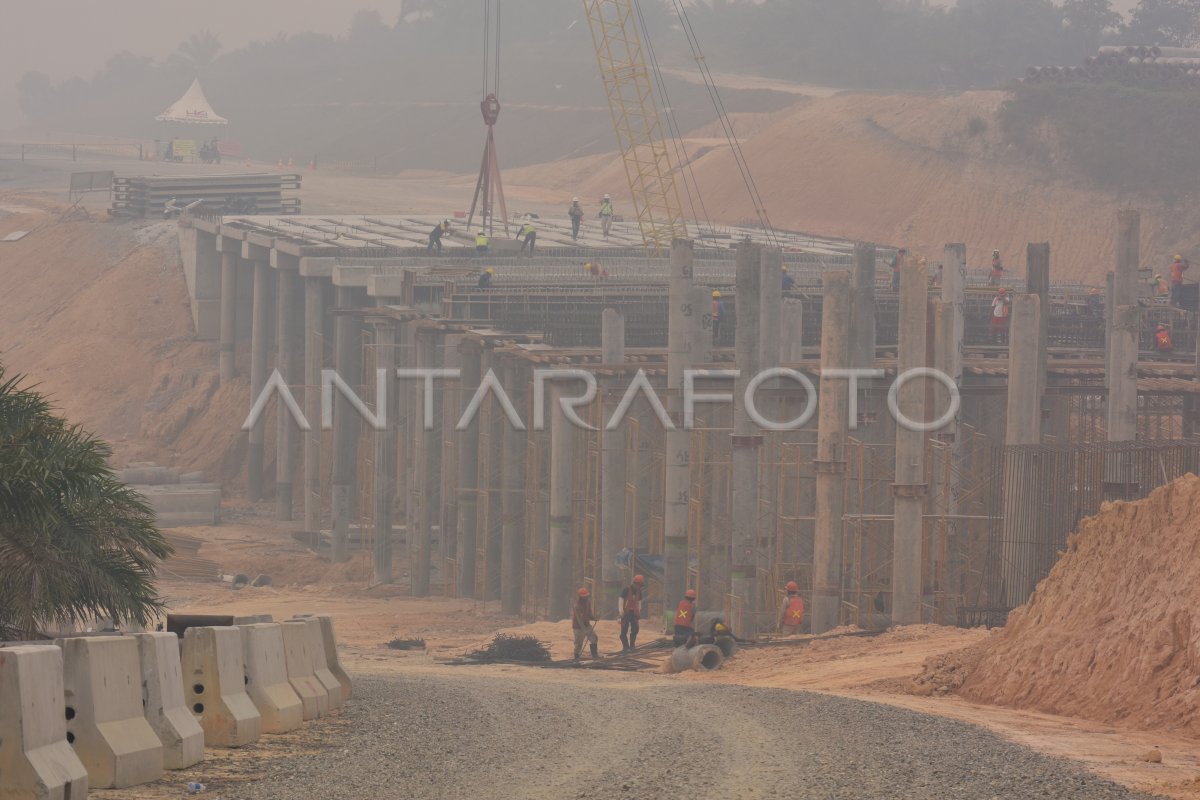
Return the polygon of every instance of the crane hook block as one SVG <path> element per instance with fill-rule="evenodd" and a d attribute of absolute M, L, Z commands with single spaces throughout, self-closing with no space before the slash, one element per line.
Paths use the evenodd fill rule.
<path fill-rule="evenodd" d="M 486 125 L 493 126 L 497 121 L 501 107 L 495 94 L 488 94 L 481 103 L 481 111 Z"/>

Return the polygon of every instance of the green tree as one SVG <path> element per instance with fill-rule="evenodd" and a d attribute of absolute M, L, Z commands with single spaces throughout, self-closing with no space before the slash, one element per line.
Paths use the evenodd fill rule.
<path fill-rule="evenodd" d="M 1153 45 L 1191 47 L 1200 44 L 1200 0 L 1141 0 L 1133 13 L 1124 33 L 1131 43 Z"/>
<path fill-rule="evenodd" d="M 109 446 L 53 414 L 46 398 L 33 389 L 21 386 L 19 377 L 8 377 L 0 366 L 0 638 L 29 638 L 45 627 L 68 624 L 98 616 L 110 617 L 116 622 L 148 623 L 162 604 L 153 584 L 156 564 L 171 553 L 170 546 L 155 527 L 153 513 L 138 494 L 118 481 L 108 465 Z"/>
<path fill-rule="evenodd" d="M 214 61 L 222 48 L 219 37 L 209 31 L 202 31 L 191 35 L 185 41 L 181 43 L 177 51 L 171 58 L 177 62 L 188 67 L 192 73 L 197 74 Z"/>

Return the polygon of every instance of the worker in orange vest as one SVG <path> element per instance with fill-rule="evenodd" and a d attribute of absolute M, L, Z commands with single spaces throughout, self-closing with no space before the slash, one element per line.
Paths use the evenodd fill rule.
<path fill-rule="evenodd" d="M 1161 353 L 1168 354 L 1172 353 L 1174 347 L 1172 338 L 1168 328 L 1165 324 L 1159 323 L 1155 335 L 1155 351 Z"/>
<path fill-rule="evenodd" d="M 804 602 L 799 592 L 798 584 L 794 581 L 789 581 L 786 585 L 786 596 L 781 607 L 778 622 L 778 629 L 780 633 L 786 636 L 794 635 L 800 632 L 803 621 L 805 608 Z"/>
<path fill-rule="evenodd" d="M 574 636 L 574 660 L 579 662 L 583 643 L 586 639 L 589 643 L 592 660 L 598 659 L 598 639 L 594 629 L 594 623 L 598 618 L 594 615 L 589 590 L 585 587 L 581 587 L 578 591 L 577 601 L 573 607 L 571 619 Z"/>
<path fill-rule="evenodd" d="M 673 642 L 675 647 L 692 646 L 696 643 L 695 622 L 697 593 L 692 589 L 688 589 L 685 593 L 685 597 L 679 603 L 675 614 Z"/>
<path fill-rule="evenodd" d="M 1184 277 L 1183 273 L 1190 268 L 1190 264 L 1182 255 L 1176 254 L 1174 257 L 1171 268 L 1170 289 L 1170 304 L 1179 308 L 1182 302 L 1182 289 L 1184 281 Z"/>
<path fill-rule="evenodd" d="M 640 605 L 643 597 L 645 578 L 641 575 L 635 575 L 631 584 L 622 591 L 619 600 L 620 639 L 622 643 L 624 652 L 634 649 L 640 626 Z"/>

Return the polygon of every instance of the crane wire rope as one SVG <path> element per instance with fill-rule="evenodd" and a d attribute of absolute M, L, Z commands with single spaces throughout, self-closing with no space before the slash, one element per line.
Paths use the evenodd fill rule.
<path fill-rule="evenodd" d="M 688 41 L 693 57 L 697 64 L 703 81 L 716 111 L 740 174 L 755 209 L 755 214 L 768 237 L 776 246 L 780 243 L 766 210 L 765 205 L 734 130 L 732 122 L 722 100 L 685 7 L 681 0 L 671 0 Z"/>
<path fill-rule="evenodd" d="M 691 161 L 688 157 L 686 147 L 674 113 L 674 108 L 660 66 L 650 33 L 641 8 L 640 0 L 632 0 L 636 11 L 657 91 L 662 103 L 668 131 L 676 156 L 684 188 L 693 217 L 698 226 L 702 219 L 710 234 L 714 231 Z M 703 217 L 696 209 L 698 200 Z"/>

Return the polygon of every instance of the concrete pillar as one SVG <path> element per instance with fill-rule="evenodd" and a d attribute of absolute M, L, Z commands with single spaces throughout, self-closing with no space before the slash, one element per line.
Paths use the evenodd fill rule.
<path fill-rule="evenodd" d="M 839 625 L 842 584 L 842 525 L 846 459 L 849 383 L 842 379 L 822 377 L 820 383 L 816 470 L 816 521 L 814 541 L 811 628 L 813 633 L 825 632 Z M 852 295 L 850 274 L 845 272 L 825 272 L 824 277 L 821 359 L 822 375 L 831 370 L 846 368 L 852 355 L 850 328 Z"/>
<path fill-rule="evenodd" d="M 548 405 L 548 412 L 550 416 L 550 435 L 549 552 L 548 618 L 551 622 L 568 618 L 574 595 L 571 584 L 573 551 L 572 531 L 573 527 L 573 448 L 576 432 L 563 413 L 559 403 L 564 391 L 557 385 L 552 385 Z"/>
<path fill-rule="evenodd" d="M 232 380 L 236 376 L 235 354 L 236 326 L 237 252 L 226 250 L 221 253 L 220 307 L 220 334 L 219 379 L 222 386 Z"/>
<path fill-rule="evenodd" d="M 274 272 L 265 261 L 254 261 L 254 281 L 252 315 L 251 368 L 250 382 L 251 386 L 251 402 L 255 401 L 265 386 L 268 376 L 268 350 L 271 337 L 270 328 L 270 311 L 275 279 Z M 263 474 L 265 438 L 265 420 L 260 417 L 249 431 L 249 443 L 247 457 L 247 497 L 253 503 L 263 498 Z"/>
<path fill-rule="evenodd" d="M 693 287 L 693 243 L 689 240 L 677 239 L 672 242 L 668 288 L 669 315 L 667 369 L 668 408 L 675 426 L 665 433 L 664 536 L 664 602 L 668 605 L 679 601 L 688 586 L 688 526 L 689 522 L 690 434 L 682 425 L 682 391 L 685 371 L 690 367 L 690 339 L 692 332 L 690 316 L 697 311 L 691 306 Z M 754 325 L 760 322 L 755 316 Z"/>
<path fill-rule="evenodd" d="M 690 305 L 693 313 L 688 317 L 690 324 L 690 333 L 688 339 L 690 350 L 690 362 L 693 367 L 703 364 L 710 364 L 713 359 L 713 348 L 711 330 L 705 327 L 706 311 L 711 305 L 711 289 L 704 287 L 693 287 L 690 297 Z"/>
<path fill-rule="evenodd" d="M 1045 371 L 1040 342 L 1041 300 L 1036 294 L 1014 296 L 1011 323 L 1005 445 L 1010 446 L 1041 444 L 1041 420 L 1040 383 Z M 1040 511 L 1036 502 L 1035 479 L 1024 469 L 1019 455 L 1006 448 L 1002 553 L 1005 567 L 1004 584 L 1007 604 L 1013 607 L 1023 604 L 1033 590 L 1036 577 L 1033 566 L 1035 532 Z"/>
<path fill-rule="evenodd" d="M 335 390 L 334 395 L 332 495 L 332 559 L 334 563 L 342 563 L 349 560 L 349 529 L 355 506 L 354 488 L 357 474 L 358 440 L 362 421 L 348 399 Z M 336 303 L 341 312 L 335 318 L 334 330 L 335 368 L 342 380 L 355 392 L 362 392 L 361 325 L 357 317 L 348 311 L 358 305 L 354 290 L 346 287 L 336 287 Z"/>
<path fill-rule="evenodd" d="M 505 422 L 503 433 L 503 485 L 502 510 L 503 514 L 501 568 L 501 609 L 505 615 L 518 615 L 522 609 L 524 585 L 525 549 L 525 511 L 526 467 L 528 433 L 514 428 Z M 523 371 L 515 362 L 506 366 L 504 384 L 520 416 L 529 426 L 528 399 Z M 606 487 L 611 478 L 606 472 L 603 477 Z"/>
<path fill-rule="evenodd" d="M 478 533 L 484 540 L 479 549 L 487 554 L 485 564 L 477 566 L 477 570 L 484 569 L 483 580 L 483 594 L 479 599 L 490 601 L 501 600 L 503 549 L 503 536 L 504 452 L 503 448 L 505 433 L 510 424 L 496 397 L 492 395 L 486 403 L 488 426 L 487 470 L 480 475 L 481 489 L 486 489 L 487 495 L 486 527 Z M 505 386 L 505 368 L 495 350 L 490 348 L 485 355 L 484 367 L 493 370 L 501 385 Z"/>
<path fill-rule="evenodd" d="M 320 386 L 322 369 L 324 364 L 324 328 L 325 308 L 323 278 L 305 277 L 304 282 L 305 310 L 304 325 L 304 410 L 311 429 L 304 435 L 304 463 L 305 491 L 304 502 L 305 530 L 316 533 L 322 529 L 321 512 L 321 396 Z"/>
<path fill-rule="evenodd" d="M 758 541 L 759 459 L 763 439 L 760 429 L 750 416 L 744 400 L 746 387 L 759 371 L 760 342 L 759 303 L 762 274 L 762 263 L 759 246 L 746 242 L 738 245 L 736 253 L 736 303 L 735 366 L 741 373 L 735 384 L 734 427 L 732 442 L 732 513 L 730 591 L 735 603 L 733 618 L 735 628 L 749 636 L 756 635 L 759 627 L 756 586 Z"/>
<path fill-rule="evenodd" d="M 1136 278 L 1139 261 L 1140 233 L 1140 215 L 1137 211 L 1123 210 L 1118 212 L 1116 268 L 1113 274 L 1113 305 L 1106 317 L 1108 325 L 1108 349 L 1106 363 L 1108 390 L 1106 412 L 1108 442 L 1127 442 L 1136 439 L 1137 409 L 1137 368 L 1140 313 L 1137 305 Z M 1106 496 L 1111 499 L 1125 499 L 1133 496 L 1137 491 L 1127 458 L 1111 453 L 1106 461 L 1105 480 Z"/>
<path fill-rule="evenodd" d="M 763 370 L 779 367 L 781 333 L 783 254 L 781 249 L 772 247 L 761 250 L 760 315 L 759 368 Z M 781 452 L 779 436 L 764 438 L 761 491 L 759 513 L 759 564 L 770 565 L 779 524 L 779 488 Z M 768 415 L 781 417 L 784 405 L 782 397 L 770 400 Z M 763 384 L 767 390 L 778 390 L 782 385 L 778 379 Z"/>
<path fill-rule="evenodd" d="M 457 457 L 457 435 L 455 427 L 462 410 L 458 401 L 459 393 L 457 389 L 450 391 L 443 389 L 440 395 L 441 403 L 435 411 L 436 427 L 436 441 L 434 445 L 442 454 L 437 480 L 440 508 L 438 546 L 438 563 L 444 587 L 448 590 L 458 585 L 451 586 L 451 561 L 456 558 L 458 529 L 458 495 L 456 490 L 458 475 L 454 462 L 450 457 L 452 453 Z M 461 334 L 447 334 L 439 342 L 440 358 L 444 369 L 459 369 L 461 365 L 459 346 L 463 338 Z"/>
<path fill-rule="evenodd" d="M 392 584 L 392 510 L 395 492 L 395 472 L 397 452 L 397 421 L 398 405 L 395 401 L 394 378 L 396 366 L 395 345 L 396 336 L 395 323 L 389 321 L 374 323 L 375 363 L 378 377 L 379 371 L 385 371 L 387 384 L 385 425 L 374 431 L 373 446 L 373 525 L 374 531 L 373 584 Z M 382 412 L 376 409 L 377 416 Z"/>
<path fill-rule="evenodd" d="M 1026 291 L 1039 297 L 1039 332 L 1038 339 L 1039 361 L 1043 366 L 1043 370 L 1039 377 L 1039 406 L 1042 402 L 1041 397 L 1045 392 L 1047 377 L 1045 371 L 1048 355 L 1048 330 L 1051 311 L 1050 298 L 1050 243 L 1029 243 L 1027 247 L 1027 266 Z"/>
<path fill-rule="evenodd" d="M 598 615 L 609 614 L 615 610 L 624 578 L 614 561 L 625 543 L 626 429 L 623 425 L 615 429 L 602 431 L 601 475 L 601 575 L 603 590 L 595 605 Z M 602 317 L 602 363 L 609 365 L 623 364 L 625 360 L 625 321 L 623 313 L 614 308 L 605 308 Z M 609 380 L 604 407 L 607 416 L 620 400 L 623 380 Z M 693 314 L 691 319 L 703 316 Z"/>
<path fill-rule="evenodd" d="M 457 596 L 463 598 L 475 597 L 479 478 L 480 422 L 476 414 L 457 435 L 457 544 L 456 548 L 457 570 Z M 463 411 L 482 380 L 482 351 L 478 343 L 464 340 L 459 347 L 462 371 L 459 410 Z"/>
<path fill-rule="evenodd" d="M 875 287 L 877 248 L 873 243 L 859 242 L 854 245 L 854 269 L 852 281 L 853 297 L 852 323 L 851 328 L 854 338 L 852 359 L 854 368 L 870 368 L 874 365 L 876 340 L 876 310 Z"/>
<path fill-rule="evenodd" d="M 294 272 L 279 268 L 276 272 L 276 322 L 277 368 L 286 383 L 291 387 L 298 379 L 297 366 L 300 342 L 300 311 L 298 299 L 299 276 Z M 294 420 L 280 404 L 277 408 L 276 466 L 276 520 L 289 521 L 293 518 L 293 481 L 296 443 L 299 431 Z"/>
<path fill-rule="evenodd" d="M 408 534 L 411 594 L 415 597 L 426 597 L 430 595 L 432 529 L 435 521 L 440 515 L 440 480 L 442 456 L 440 425 L 442 405 L 440 383 L 434 383 L 435 393 L 432 399 L 432 424 L 428 429 L 425 424 L 426 409 L 424 388 L 420 381 L 412 381 L 416 400 L 412 413 L 417 415 L 417 424 L 414 430 L 413 446 L 416 467 L 411 484 L 411 503 L 415 522 Z M 424 334 L 418 333 L 415 338 L 417 349 L 417 367 L 424 369 L 439 369 L 443 365 L 435 333 L 429 332 Z"/>
<path fill-rule="evenodd" d="M 803 360 L 803 303 L 798 299 L 789 298 L 783 301 L 781 311 L 781 324 L 779 342 L 779 363 L 785 365 L 794 365 Z"/>
<path fill-rule="evenodd" d="M 921 622 L 922 577 L 923 502 L 928 489 L 924 482 L 923 454 L 926 434 L 901 424 L 897 426 L 894 497 L 893 597 L 892 620 L 894 624 L 914 624 Z M 925 366 L 927 327 L 927 267 L 910 257 L 902 264 L 899 315 L 898 374 Z M 899 408 L 909 420 L 925 422 L 925 388 L 921 380 L 910 380 L 900 388 L 897 398 Z"/>

